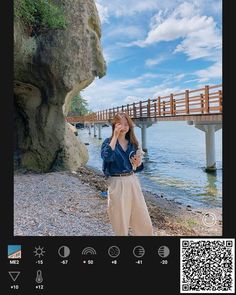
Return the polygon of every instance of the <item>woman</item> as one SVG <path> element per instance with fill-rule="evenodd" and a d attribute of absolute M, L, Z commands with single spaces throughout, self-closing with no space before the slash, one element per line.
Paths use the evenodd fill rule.
<path fill-rule="evenodd" d="M 140 148 L 134 133 L 134 125 L 130 117 L 125 113 L 117 113 L 112 120 L 112 134 L 110 138 L 106 138 L 103 143 L 101 149 L 101 156 L 103 160 L 103 173 L 107 176 L 108 188 L 108 214 L 114 231 L 117 236 L 127 236 L 129 232 L 129 227 L 131 227 L 133 235 L 138 236 L 152 236 L 153 234 L 152 224 L 140 185 L 138 178 L 134 173 L 141 171 L 143 168 L 142 157 L 135 152 Z M 132 158 L 130 156 L 135 153 L 136 153 Z"/>

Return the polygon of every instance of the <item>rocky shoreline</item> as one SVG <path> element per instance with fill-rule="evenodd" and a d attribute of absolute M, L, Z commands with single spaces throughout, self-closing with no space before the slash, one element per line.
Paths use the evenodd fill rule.
<path fill-rule="evenodd" d="M 143 191 L 150 215 L 157 235 L 184 235 L 209 236 L 211 235 L 222 236 L 222 210 L 219 208 L 210 209 L 200 208 L 192 208 L 190 205 L 184 206 L 177 202 L 165 199 L 162 195 L 154 194 L 152 192 L 143 190 Z M 100 191 L 106 191 L 107 187 L 105 179 L 103 175 L 100 171 L 90 167 L 81 167 L 76 172 L 79 178 L 85 179 L 94 187 Z M 216 219 L 212 221 L 212 217 Z"/>
<path fill-rule="evenodd" d="M 107 199 L 102 198 L 100 194 L 107 190 L 106 180 L 101 172 L 86 166 L 84 166 L 72 172 L 66 171 L 61 172 L 39 173 L 34 173 L 26 171 L 15 171 L 14 180 L 14 236 L 34 236 L 114 236 L 107 213 Z M 147 191 L 143 191 L 144 195 L 152 221 L 155 235 L 158 236 L 222 236 L 222 210 L 219 208 L 210 209 L 200 208 L 191 208 L 191 206 L 184 206 L 174 201 L 168 200 L 162 196 L 157 195 Z"/>

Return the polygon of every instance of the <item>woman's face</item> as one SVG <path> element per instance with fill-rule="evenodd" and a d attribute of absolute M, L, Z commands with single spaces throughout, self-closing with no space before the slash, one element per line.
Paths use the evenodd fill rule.
<path fill-rule="evenodd" d="M 120 125 L 121 123 L 122 128 L 121 132 L 123 133 L 127 133 L 129 130 L 129 125 L 127 119 L 124 117 L 123 116 L 120 120 Z"/>

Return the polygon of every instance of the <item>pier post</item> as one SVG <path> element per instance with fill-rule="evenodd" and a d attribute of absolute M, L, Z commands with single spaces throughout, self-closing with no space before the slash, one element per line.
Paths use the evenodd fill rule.
<path fill-rule="evenodd" d="M 215 150 L 215 126 L 213 125 L 207 125 L 209 126 L 205 126 L 205 132 L 206 150 L 206 171 L 208 172 L 215 171 L 216 169 Z"/>
<path fill-rule="evenodd" d="M 99 124 L 98 125 L 99 136 L 98 139 L 102 139 L 101 132 L 101 128 L 102 130 L 101 126 L 103 125 Z"/>
<path fill-rule="evenodd" d="M 141 132 L 142 146 L 143 151 L 146 152 L 147 150 L 147 134 L 146 130 L 147 128 L 146 124 L 142 124 L 141 128 Z"/>
<path fill-rule="evenodd" d="M 146 131 L 148 127 L 152 126 L 152 121 L 148 120 L 145 120 L 141 121 L 139 120 L 135 122 L 135 125 L 140 128 L 141 128 L 141 138 L 142 144 L 141 142 L 142 148 L 142 150 L 145 152 L 147 152 L 147 133 Z"/>
<path fill-rule="evenodd" d="M 94 137 L 96 137 L 97 136 L 96 131 L 96 124 L 94 122 L 93 126 L 94 132 Z"/>
<path fill-rule="evenodd" d="M 195 127 L 205 132 L 205 136 L 206 156 L 206 166 L 205 171 L 208 172 L 215 172 L 216 170 L 215 148 L 215 132 L 222 128 L 222 123 L 220 122 L 194 122 Z M 193 125 L 193 121 L 188 121 L 188 125 Z"/>

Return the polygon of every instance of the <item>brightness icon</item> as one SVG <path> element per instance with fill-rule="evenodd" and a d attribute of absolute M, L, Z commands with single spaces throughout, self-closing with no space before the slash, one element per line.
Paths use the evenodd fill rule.
<path fill-rule="evenodd" d="M 44 247 L 38 246 L 39 247 L 35 247 L 35 252 L 34 250 L 35 256 L 38 256 L 38 258 L 41 258 L 42 255 L 43 257 L 45 252 L 44 249 L 43 251 Z"/>

